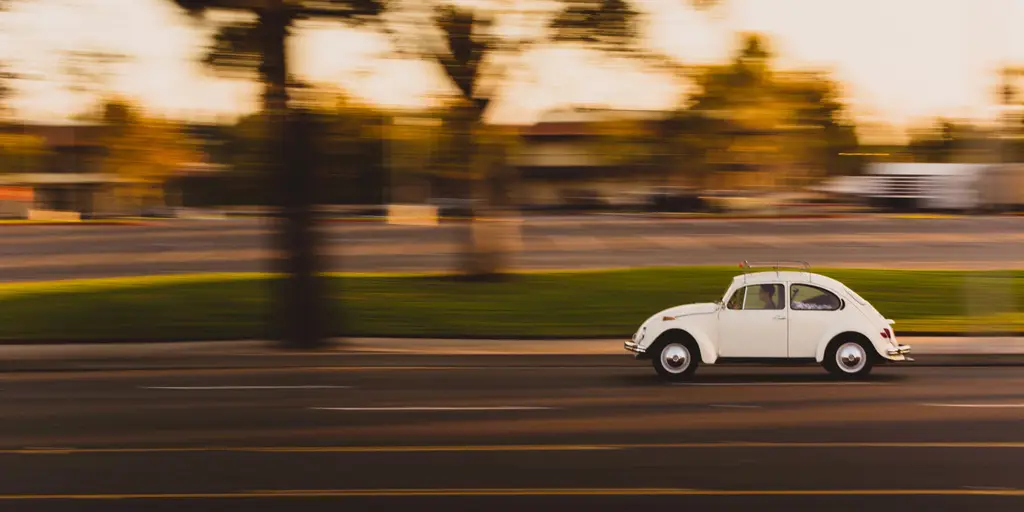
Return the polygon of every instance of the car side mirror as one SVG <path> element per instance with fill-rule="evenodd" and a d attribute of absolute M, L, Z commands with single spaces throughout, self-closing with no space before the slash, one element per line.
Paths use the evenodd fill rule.
<path fill-rule="evenodd" d="M 840 301 L 839 310 L 844 310 L 846 306 L 846 301 L 842 299 L 838 300 Z"/>

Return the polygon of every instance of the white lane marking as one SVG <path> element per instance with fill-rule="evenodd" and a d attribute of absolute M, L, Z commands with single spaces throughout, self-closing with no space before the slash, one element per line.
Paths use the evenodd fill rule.
<path fill-rule="evenodd" d="M 403 411 L 502 411 L 525 410 L 553 410 L 557 408 L 549 407 L 508 406 L 458 407 L 436 407 L 408 406 L 406 407 L 313 407 L 309 409 L 313 410 L 363 412 L 380 412 Z"/>
<path fill-rule="evenodd" d="M 954 403 L 924 403 L 920 405 L 931 407 L 969 408 L 1024 408 L 1024 403 L 997 404 L 993 403 L 986 404 L 982 403 L 962 403 L 958 404 Z"/>
<path fill-rule="evenodd" d="M 727 404 L 711 404 L 710 407 L 717 408 L 726 408 L 749 409 L 757 409 L 762 408 L 762 406 L 756 405 Z"/>
<path fill-rule="evenodd" d="M 867 385 L 879 385 L 878 383 L 864 382 L 793 382 L 789 383 L 781 382 L 750 382 L 748 383 L 736 382 L 734 383 L 674 383 L 671 385 L 682 386 L 721 387 L 734 386 L 827 386 L 844 386 Z"/>
<path fill-rule="evenodd" d="M 140 389 L 155 390 L 273 390 L 296 389 L 350 389 L 352 386 L 318 385 L 297 385 L 293 386 L 150 386 L 140 387 Z"/>

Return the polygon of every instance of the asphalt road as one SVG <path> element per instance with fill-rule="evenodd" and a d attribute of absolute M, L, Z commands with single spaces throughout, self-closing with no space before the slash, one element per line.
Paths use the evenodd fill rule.
<path fill-rule="evenodd" d="M 833 381 L 817 368 L 702 368 L 695 383 L 673 386 L 655 381 L 649 366 L 624 358 L 617 364 L 538 367 L 543 361 L 513 366 L 500 356 L 469 366 L 459 359 L 373 363 L 374 359 L 333 360 L 318 368 L 264 370 L 144 371 L 0 374 L 0 510 L 55 510 L 391 510 L 400 507 L 443 510 L 610 510 L 702 507 L 714 510 L 864 510 L 1022 510 L 1024 495 L 1024 368 L 881 367 L 868 382 Z"/>
<path fill-rule="evenodd" d="M 733 264 L 744 259 L 805 259 L 818 266 L 884 266 L 910 268 L 1019 268 L 1024 258 L 1024 221 L 1019 217 L 974 217 L 931 219 L 912 219 L 871 216 L 846 219 L 764 220 L 675 220 L 610 217 L 554 218 L 529 218 L 523 225 L 521 248 L 515 263 L 518 268 L 546 269 L 718 264 Z M 218 221 L 175 221 L 149 226 L 11 226 L 0 228 L 0 281 L 16 281 L 220 271 L 260 271 L 269 270 L 271 226 L 265 221 L 245 219 Z M 328 270 L 373 271 L 408 271 L 456 269 L 459 249 L 466 234 L 465 224 L 447 224 L 436 227 L 391 226 L 372 223 L 330 223 L 323 231 Z"/>

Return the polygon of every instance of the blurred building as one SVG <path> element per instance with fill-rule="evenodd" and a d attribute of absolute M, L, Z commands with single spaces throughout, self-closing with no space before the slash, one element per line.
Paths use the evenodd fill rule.
<path fill-rule="evenodd" d="M 579 206 L 614 203 L 643 192 L 663 182 L 663 172 L 653 163 L 670 114 L 666 112 L 587 109 L 564 109 L 548 112 L 535 124 L 521 129 L 518 149 L 509 159 L 520 175 L 519 193 L 522 204 L 537 206 L 574 205 Z"/>
<path fill-rule="evenodd" d="M 21 189 L 23 193 L 20 200 L 8 199 L 3 209 L 7 215 L 26 216 L 29 209 L 69 211 L 90 214 L 96 210 L 99 199 L 114 181 L 113 177 L 101 173 L 98 164 L 103 151 L 101 140 L 103 127 L 95 124 L 65 124 L 57 125 L 35 124 L 5 124 L 0 127 L 0 132 L 38 137 L 44 142 L 44 153 L 33 168 L 19 169 L 0 175 L 0 184 L 10 192 Z"/>
<path fill-rule="evenodd" d="M 0 186 L 3 192 L 0 196 L 0 216 L 15 217 L 27 217 L 31 210 L 75 213 L 84 218 L 120 215 L 137 215 L 146 213 L 137 207 L 125 202 L 119 193 L 119 186 L 124 180 L 117 175 L 105 172 L 101 163 L 106 151 L 104 144 L 105 126 L 97 124 L 28 124 L 0 124 L 0 134 L 7 133 L 37 137 L 44 142 L 44 153 L 31 168 L 8 169 L 7 173 L 0 173 Z M 181 202 L 191 188 L 205 188 L 195 186 L 196 182 L 204 184 L 216 179 L 221 167 L 203 163 L 183 165 L 180 174 L 168 182 L 171 200 Z M 218 134 L 214 126 L 190 126 L 189 131 L 205 142 L 204 153 L 218 146 Z"/>

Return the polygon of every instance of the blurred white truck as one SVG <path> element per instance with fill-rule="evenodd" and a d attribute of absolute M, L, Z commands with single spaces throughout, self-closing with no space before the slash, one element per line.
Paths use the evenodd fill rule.
<path fill-rule="evenodd" d="M 944 164 L 922 163 L 876 163 L 870 165 L 866 173 L 857 182 L 857 193 L 871 205 L 879 208 L 912 211 L 946 211 L 965 212 L 1018 210 L 1024 207 L 1024 164 Z"/>

